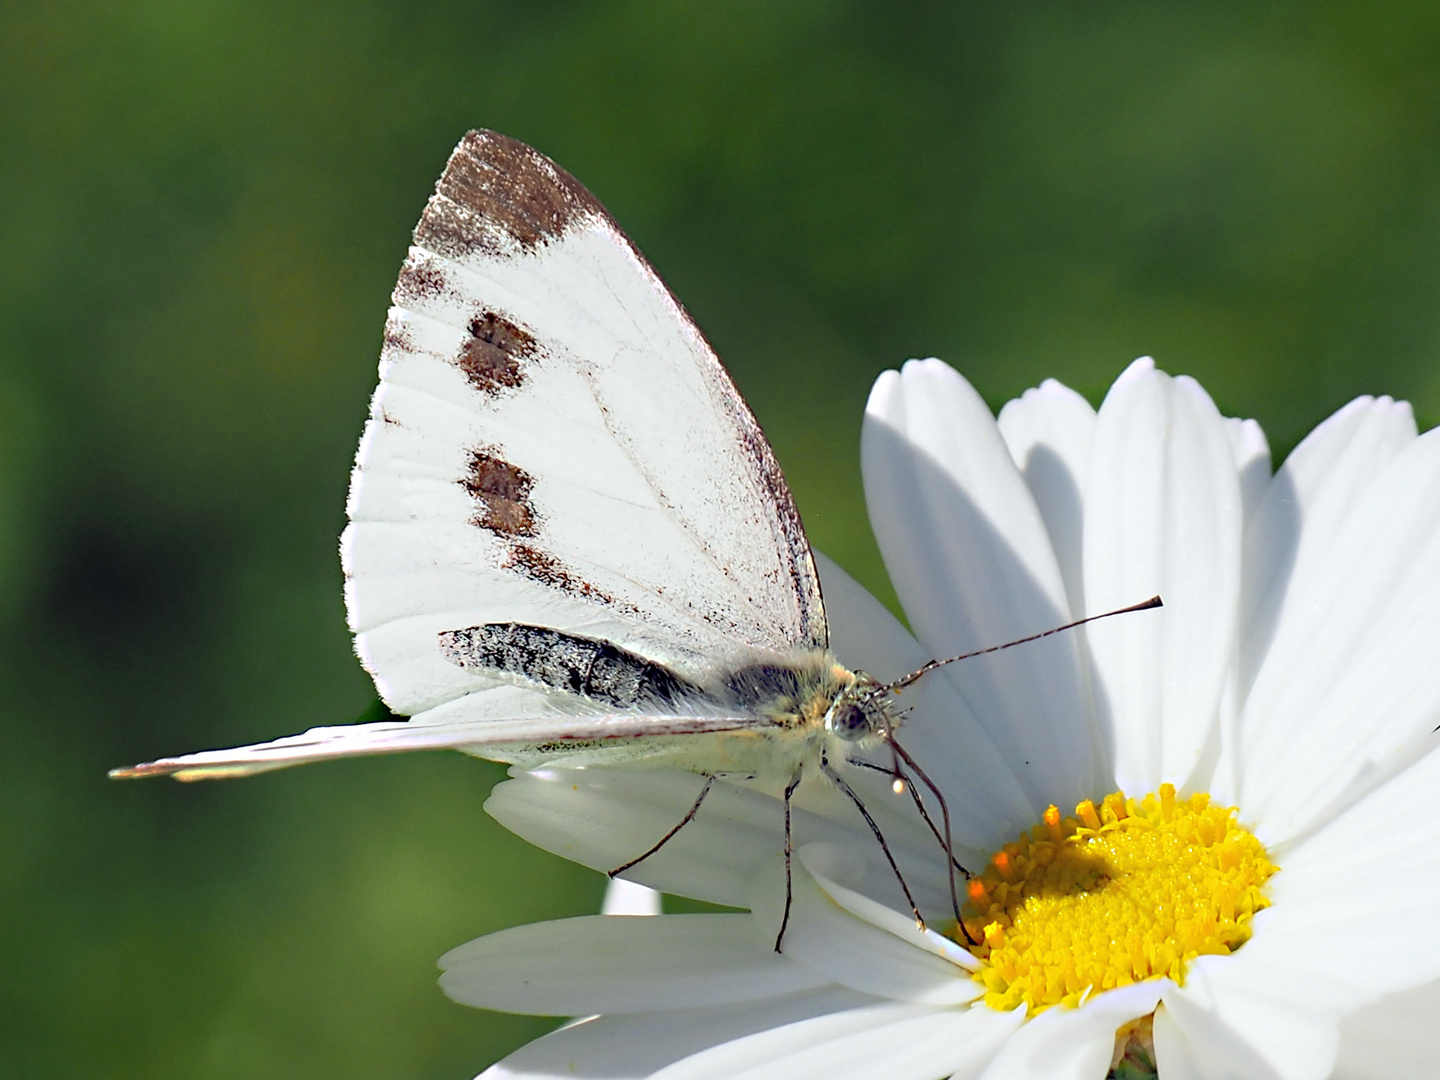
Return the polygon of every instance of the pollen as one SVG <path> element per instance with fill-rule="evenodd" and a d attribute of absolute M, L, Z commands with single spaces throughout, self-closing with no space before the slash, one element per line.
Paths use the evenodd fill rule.
<path fill-rule="evenodd" d="M 983 873 L 969 882 L 963 915 L 971 952 L 985 963 L 973 977 L 984 985 L 986 1003 L 999 1011 L 1027 1005 L 1031 1013 L 1056 1005 L 1075 1007 L 1101 991 L 1166 976 L 1183 985 L 1187 964 L 1198 955 L 1229 955 L 1250 939 L 1252 915 L 1270 905 L 1263 886 L 1276 870 L 1260 842 L 1236 820 L 1236 809 L 1212 805 L 1206 793 L 1179 800 L 1168 783 L 1139 801 L 1115 792 L 1099 802 L 1082 801 L 1069 818 L 1050 806 L 1041 822 L 995 853 Z"/>

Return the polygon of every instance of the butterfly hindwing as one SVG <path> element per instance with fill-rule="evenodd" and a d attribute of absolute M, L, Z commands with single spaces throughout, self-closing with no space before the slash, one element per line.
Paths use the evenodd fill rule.
<path fill-rule="evenodd" d="M 223 750 L 198 752 L 111 771 L 111 778 L 127 779 L 168 774 L 182 780 L 228 779 L 334 758 L 462 747 L 479 750 L 510 745 L 521 747 L 534 745 L 535 718 L 506 718 L 507 705 L 490 701 L 478 717 L 436 715 L 435 722 L 387 721 L 318 728 L 264 743 Z M 736 730 L 748 726 L 745 718 L 704 717 L 616 712 L 549 718 L 548 744 L 558 754 L 589 741 L 677 735 L 696 735 Z M 479 694 L 508 697 L 505 686 Z M 436 713 L 446 713 L 444 705 Z"/>

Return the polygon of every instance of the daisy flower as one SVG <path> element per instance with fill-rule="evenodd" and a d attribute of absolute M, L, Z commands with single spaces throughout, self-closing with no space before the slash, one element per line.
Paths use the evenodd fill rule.
<path fill-rule="evenodd" d="M 936 1080 L 943 1077 L 1076 1080 L 1157 1075 L 1167 1080 L 1418 1076 L 1432 1070 L 1440 976 L 1440 611 L 1440 434 L 1418 437 L 1408 404 L 1360 397 L 1320 425 L 1272 476 L 1267 442 L 1257 423 L 1224 418 L 1196 381 L 1168 376 L 1142 358 L 1117 379 L 1099 410 L 1053 380 L 1007 404 L 996 420 L 965 379 L 939 360 L 914 361 L 879 378 L 867 407 L 862 456 L 869 515 L 914 636 L 834 564 L 821 561 L 834 650 L 842 663 L 888 681 L 927 661 L 1014 639 L 1160 593 L 1166 605 L 946 667 L 905 690 L 901 740 L 946 795 L 964 887 L 963 926 L 952 915 L 945 853 L 905 793 L 881 772 L 851 770 L 929 924 L 919 929 L 871 833 L 834 789 L 805 784 L 795 819 L 794 905 L 780 955 L 772 947 L 784 900 L 781 814 L 773 798 L 733 787 L 716 788 L 693 823 L 627 875 L 643 885 L 738 909 L 716 914 L 587 917 L 513 928 L 471 942 L 442 957 L 442 987 L 458 1002 L 514 1012 L 587 1017 L 526 1046 L 483 1074 L 495 1078 Z M 669 830 L 693 802 L 702 778 L 659 769 L 516 771 L 487 804 L 495 818 L 536 844 L 599 870 L 621 864 Z"/>

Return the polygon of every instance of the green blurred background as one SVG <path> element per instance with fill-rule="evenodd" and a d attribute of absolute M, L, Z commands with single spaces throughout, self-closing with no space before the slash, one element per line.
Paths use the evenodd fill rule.
<path fill-rule="evenodd" d="M 351 457 L 371 389 L 387 297 L 417 216 L 452 146 L 468 127 L 489 126 L 536 144 L 606 201 L 708 332 L 772 437 L 815 541 L 876 589 L 886 589 L 858 490 L 858 421 L 871 378 L 909 356 L 937 354 L 960 366 L 994 405 L 1051 374 L 1097 398 L 1125 363 L 1142 352 L 1202 379 L 1226 411 L 1259 418 L 1280 451 L 1347 398 L 1367 390 L 1411 397 L 1425 421 L 1440 400 L 1440 5 L 1414 4 L 625 2 L 396 3 L 63 0 L 0 7 L 0 724 L 0 1075 L 7 1077 L 464 1078 L 548 1025 L 453 1006 L 434 987 L 434 960 L 446 948 L 506 924 L 597 910 L 599 877 L 526 848 L 480 810 L 499 769 L 450 755 L 344 763 L 229 784 L 108 783 L 105 769 L 158 754 L 259 739 L 357 716 L 372 694 L 348 647 L 335 549 Z"/>

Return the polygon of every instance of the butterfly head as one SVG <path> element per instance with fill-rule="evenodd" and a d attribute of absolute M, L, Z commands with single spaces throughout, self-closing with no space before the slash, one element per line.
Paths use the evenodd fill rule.
<path fill-rule="evenodd" d="M 886 698 L 884 686 L 864 673 L 857 673 L 853 681 L 836 695 L 824 719 L 825 729 L 844 742 L 856 743 L 875 738 L 884 739 L 890 735 L 898 721 Z"/>

